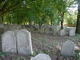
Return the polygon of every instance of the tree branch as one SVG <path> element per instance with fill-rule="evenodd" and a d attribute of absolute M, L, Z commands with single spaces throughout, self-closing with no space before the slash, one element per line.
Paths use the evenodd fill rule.
<path fill-rule="evenodd" d="M 17 1 L 16 4 L 13 5 L 9 7 L 4 9 L 2 12 L 0 10 L 0 16 L 4 14 L 10 10 L 12 8 L 20 3 L 20 1 Z"/>
<path fill-rule="evenodd" d="M 0 4 L 4 1 L 6 0 L 0 0 Z"/>
<path fill-rule="evenodd" d="M 6 9 L 9 5 L 9 3 L 7 1 L 0 10 L 0 12 Z"/>

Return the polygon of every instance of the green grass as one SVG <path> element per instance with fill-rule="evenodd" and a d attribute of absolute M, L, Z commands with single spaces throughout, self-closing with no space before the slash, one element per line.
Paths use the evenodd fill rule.
<path fill-rule="evenodd" d="M 3 54 L 4 55 L 8 56 L 8 53 L 6 52 L 0 52 L 0 58 Z"/>

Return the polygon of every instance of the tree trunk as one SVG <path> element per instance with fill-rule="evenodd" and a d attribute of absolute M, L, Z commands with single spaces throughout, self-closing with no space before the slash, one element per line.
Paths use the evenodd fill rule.
<path fill-rule="evenodd" d="M 11 13 L 9 11 L 9 19 L 11 25 Z"/>
<path fill-rule="evenodd" d="M 58 25 L 60 25 L 59 23 L 60 21 L 58 17 L 58 19 Z"/>
<path fill-rule="evenodd" d="M 19 17 L 17 12 L 17 17 L 18 21 L 17 19 L 17 23 L 19 26 Z"/>
<path fill-rule="evenodd" d="M 61 21 L 61 29 L 63 29 L 63 23 L 64 19 L 63 21 L 64 17 L 64 11 L 61 15 L 62 20 Z"/>
<path fill-rule="evenodd" d="M 2 24 L 4 20 L 4 16 L 2 16 Z"/>
<path fill-rule="evenodd" d="M 52 19 L 51 21 L 51 27 L 52 25 Z"/>
<path fill-rule="evenodd" d="M 80 1 L 78 4 L 78 11 L 77 20 L 76 29 L 76 33 L 79 33 L 80 35 Z"/>
<path fill-rule="evenodd" d="M 29 27 L 31 27 L 31 19 L 29 19 Z"/>
<path fill-rule="evenodd" d="M 39 18 L 39 30 L 41 27 L 41 20 Z"/>

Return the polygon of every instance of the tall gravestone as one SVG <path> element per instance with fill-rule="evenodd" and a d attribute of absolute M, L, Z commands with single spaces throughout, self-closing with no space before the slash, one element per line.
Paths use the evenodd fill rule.
<path fill-rule="evenodd" d="M 71 29 L 69 32 L 69 36 L 75 36 L 75 29 Z"/>
<path fill-rule="evenodd" d="M 51 60 L 50 56 L 46 54 L 42 53 L 40 54 L 36 55 L 38 56 L 32 57 L 31 58 L 30 60 Z"/>
<path fill-rule="evenodd" d="M 11 52 L 16 53 L 16 40 L 14 32 L 10 31 L 5 32 L 2 36 L 2 51 L 5 52 Z"/>
<path fill-rule="evenodd" d="M 61 51 L 61 55 L 66 56 L 73 56 L 74 55 L 75 45 L 72 41 L 68 40 L 67 41 L 63 43 Z"/>
<path fill-rule="evenodd" d="M 17 43 L 18 53 L 21 54 L 25 55 L 29 55 L 33 54 L 32 46 L 31 39 L 31 33 L 25 29 L 21 29 L 23 30 L 18 31 L 16 37 L 17 35 Z"/>

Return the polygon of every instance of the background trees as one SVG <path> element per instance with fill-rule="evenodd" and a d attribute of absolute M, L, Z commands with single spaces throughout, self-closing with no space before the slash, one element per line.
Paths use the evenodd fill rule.
<path fill-rule="evenodd" d="M 67 8 L 69 8 L 73 3 L 74 5 L 74 1 L 76 0 L 13 0 L 15 1 L 9 0 L 0 0 L 0 23 L 16 24 L 22 24 L 26 25 L 24 24 L 29 24 L 30 27 L 33 23 L 34 24 L 39 25 L 39 28 L 41 28 L 41 25 L 46 24 L 52 25 L 59 24 L 61 21 L 61 29 L 63 29 L 63 23 L 65 19 L 65 22 L 69 23 L 73 21 L 73 23 L 75 23 L 76 25 L 76 18 L 73 18 L 77 13 L 76 14 L 72 14 L 70 15 Z M 78 18 L 77 21 L 77 25 L 76 28 L 77 26 L 76 32 L 78 32 L 79 28 L 78 26 L 80 25 L 79 23 L 79 16 Z M 79 12 L 79 10 L 78 8 L 78 12 Z M 78 17 L 79 15 L 79 13 L 78 13 Z M 78 4 L 79 6 L 79 3 Z"/>

